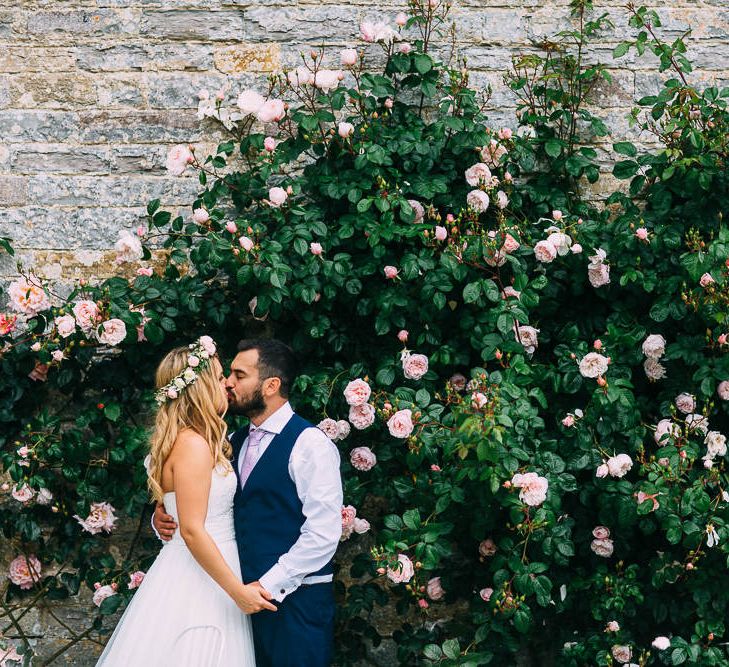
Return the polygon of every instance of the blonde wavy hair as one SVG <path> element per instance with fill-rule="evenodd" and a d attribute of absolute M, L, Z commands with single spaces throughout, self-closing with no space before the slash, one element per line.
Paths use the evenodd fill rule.
<path fill-rule="evenodd" d="M 227 401 L 224 406 L 220 388 L 213 361 L 217 356 L 209 360 L 205 368 L 200 370 L 196 381 L 182 390 L 176 399 L 164 402 L 157 411 L 154 429 L 151 437 L 148 473 L 148 486 L 153 500 L 160 501 L 164 498 L 161 484 L 163 467 L 180 432 L 186 429 L 191 429 L 204 438 L 208 444 L 216 466 L 221 465 L 228 471 L 232 470 L 230 463 L 232 449 L 227 437 L 227 426 L 220 413 L 227 409 Z M 190 351 L 188 347 L 180 347 L 172 350 L 163 358 L 156 371 L 155 383 L 158 390 L 166 385 L 187 367 Z"/>

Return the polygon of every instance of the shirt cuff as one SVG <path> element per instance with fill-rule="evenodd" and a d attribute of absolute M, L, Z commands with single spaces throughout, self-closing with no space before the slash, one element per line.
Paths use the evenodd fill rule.
<path fill-rule="evenodd" d="M 261 586 L 268 591 L 277 602 L 282 602 L 286 596 L 294 592 L 299 586 L 300 582 L 296 582 L 291 578 L 287 576 L 285 571 L 281 564 L 277 563 L 259 579 Z"/>

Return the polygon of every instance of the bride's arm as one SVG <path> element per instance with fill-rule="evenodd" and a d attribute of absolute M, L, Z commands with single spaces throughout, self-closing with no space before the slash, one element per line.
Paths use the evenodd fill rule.
<path fill-rule="evenodd" d="M 202 437 L 190 431 L 184 431 L 178 438 L 174 446 L 171 465 L 180 526 L 180 534 L 195 559 L 214 581 L 234 600 L 241 610 L 247 613 L 254 613 L 263 609 L 275 611 L 276 607 L 265 598 L 258 587 L 243 584 L 227 564 L 214 541 L 206 531 L 205 526 L 211 482 L 212 457 L 208 445 Z"/>

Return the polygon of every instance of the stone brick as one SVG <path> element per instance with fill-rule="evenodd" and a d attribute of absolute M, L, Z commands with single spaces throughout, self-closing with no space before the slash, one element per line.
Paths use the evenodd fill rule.
<path fill-rule="evenodd" d="M 49 48 L 4 46 L 0 51 L 0 71 L 7 73 L 20 73 L 66 71 L 73 69 L 73 59 L 70 49 L 64 47 L 58 48 Z"/>
<path fill-rule="evenodd" d="M 118 11 L 107 9 L 95 10 L 89 7 L 89 10 L 71 11 L 35 11 L 31 12 L 28 19 L 27 28 L 28 33 L 44 40 L 62 39 L 95 36 L 108 38 L 115 35 L 133 35 L 138 33 L 139 27 L 140 12 L 136 10 Z"/>
<path fill-rule="evenodd" d="M 147 74 L 148 99 L 149 107 L 165 109 L 198 109 L 198 91 L 202 89 L 217 90 L 225 84 L 226 80 L 224 76 L 214 73 L 179 73 Z"/>
<path fill-rule="evenodd" d="M 16 142 L 39 141 L 49 142 L 66 140 L 73 133 L 77 130 L 79 122 L 77 114 L 63 111 L 45 111 L 25 110 L 19 111 L 9 110 L 0 114 L 0 136 L 4 142 Z"/>
<path fill-rule="evenodd" d="M 608 70 L 607 72 L 611 78 L 610 82 L 601 77 L 593 87 L 588 97 L 588 101 L 603 108 L 622 107 L 630 107 L 634 101 L 635 97 L 635 76 L 633 72 L 617 70 Z"/>
<path fill-rule="evenodd" d="M 156 111 L 97 111 L 79 113 L 79 129 L 78 140 L 84 143 L 102 143 L 106 142 L 127 143 L 131 142 L 136 143 L 182 142 L 197 141 L 201 134 L 200 124 L 194 111 L 182 112 Z"/>
<path fill-rule="evenodd" d="M 138 76 L 111 75 L 101 78 L 97 86 L 97 90 L 99 106 L 106 109 L 111 109 L 123 107 L 127 107 L 144 108 L 146 101 L 142 79 Z"/>
<path fill-rule="evenodd" d="M 279 44 L 238 44 L 230 46 L 216 48 L 214 52 L 214 62 L 216 69 L 227 74 L 238 74 L 242 72 L 268 72 L 280 70 L 281 64 L 281 50 Z"/>
<path fill-rule="evenodd" d="M 21 177 L 3 175 L 0 179 L 0 206 L 22 206 L 27 204 L 28 200 L 28 184 L 26 179 Z"/>
<path fill-rule="evenodd" d="M 293 36 L 299 40 L 314 40 L 319 43 L 323 40 L 351 38 L 358 34 L 359 18 L 347 5 L 337 4 L 333 6 L 322 5 L 315 8 L 254 6 L 245 11 L 245 17 L 251 25 L 246 36 L 249 39 L 261 40 L 289 38 Z"/>
<path fill-rule="evenodd" d="M 22 108 L 58 108 L 67 109 L 71 107 L 94 105 L 97 101 L 95 84 L 92 77 L 75 74 L 53 74 L 14 75 L 10 82 L 11 97 L 15 106 Z"/>
<path fill-rule="evenodd" d="M 93 45 L 76 47 L 73 52 L 76 66 L 80 69 L 92 72 L 109 72 L 142 70 L 148 59 L 147 49 L 142 45 L 114 44 L 105 44 L 103 45 Z"/>
<path fill-rule="evenodd" d="M 220 41 L 241 39 L 244 35 L 245 22 L 242 11 L 218 11 L 214 12 L 193 10 L 165 10 L 159 11 L 145 10 L 142 17 L 141 26 L 141 34 L 151 38 L 156 38 L 188 40 Z"/>
<path fill-rule="evenodd" d="M 11 168 L 13 172 L 30 174 L 47 172 L 71 174 L 78 173 L 108 173 L 110 166 L 107 148 L 54 146 L 35 149 L 28 147 L 14 147 L 11 159 Z"/>
<path fill-rule="evenodd" d="M 76 65 L 81 69 L 94 72 L 113 72 L 149 70 L 154 71 L 207 71 L 213 68 L 212 46 L 207 44 L 127 44 L 88 46 L 75 48 Z"/>

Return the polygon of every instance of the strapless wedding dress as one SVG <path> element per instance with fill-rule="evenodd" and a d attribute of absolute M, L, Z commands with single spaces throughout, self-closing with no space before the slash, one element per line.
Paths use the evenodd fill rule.
<path fill-rule="evenodd" d="M 97 664 L 107 667 L 255 667 L 255 660 L 250 619 L 200 566 L 189 551 L 177 530 L 171 541 L 166 542 L 121 618 Z M 241 577 L 233 520 L 233 500 L 238 480 L 233 470 L 227 473 L 221 468 L 213 471 L 205 527 L 236 576 Z M 164 504 L 167 511 L 179 523 L 174 491 L 164 494 Z"/>

